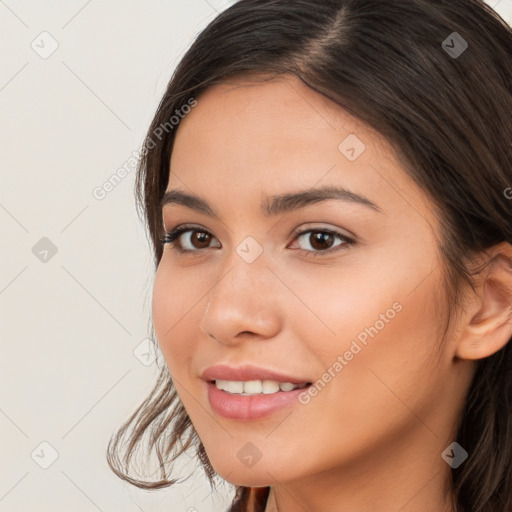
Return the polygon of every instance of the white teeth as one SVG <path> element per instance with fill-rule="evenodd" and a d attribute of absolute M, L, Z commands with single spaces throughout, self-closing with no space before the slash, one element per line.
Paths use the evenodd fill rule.
<path fill-rule="evenodd" d="M 307 384 L 295 384 L 287 382 L 281 383 L 277 381 L 268 380 L 260 381 L 262 380 L 244 381 L 246 382 L 238 381 L 216 380 L 215 384 L 217 388 L 233 394 L 239 394 L 245 396 L 264 394 L 272 394 L 281 391 L 291 391 L 294 389 L 303 387 Z"/>
<path fill-rule="evenodd" d="M 238 381 L 234 381 L 216 380 L 215 383 L 217 388 L 220 389 L 224 390 L 231 393 L 234 393 L 238 394 L 243 393 L 243 382 Z"/>
<path fill-rule="evenodd" d="M 280 386 L 281 391 L 290 391 L 294 389 L 295 389 L 296 386 L 294 384 L 285 382 L 286 383 L 281 383 Z"/>
<path fill-rule="evenodd" d="M 280 386 L 278 382 L 276 381 L 274 381 L 266 380 L 262 382 L 262 390 L 263 394 L 270 394 L 278 392 L 280 390 Z"/>
<path fill-rule="evenodd" d="M 244 393 L 251 394 L 258 394 L 262 393 L 263 388 L 263 384 L 262 381 L 255 380 L 251 381 L 243 382 L 243 389 Z"/>

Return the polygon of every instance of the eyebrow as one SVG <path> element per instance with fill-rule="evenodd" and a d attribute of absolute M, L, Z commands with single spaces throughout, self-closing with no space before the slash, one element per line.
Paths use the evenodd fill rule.
<path fill-rule="evenodd" d="M 261 202 L 261 210 L 266 217 L 275 216 L 297 210 L 313 204 L 329 200 L 339 200 L 364 205 L 382 214 L 381 208 L 376 204 L 365 197 L 350 191 L 342 187 L 329 186 L 321 188 L 313 188 L 297 192 L 289 193 L 267 197 Z M 215 211 L 206 201 L 198 196 L 189 194 L 177 189 L 166 191 L 160 203 L 160 209 L 169 204 L 177 204 L 182 205 L 194 210 L 220 220 L 220 216 Z"/>

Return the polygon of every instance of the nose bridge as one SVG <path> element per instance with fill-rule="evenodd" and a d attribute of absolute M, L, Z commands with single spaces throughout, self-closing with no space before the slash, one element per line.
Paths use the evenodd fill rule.
<path fill-rule="evenodd" d="M 211 291 L 209 299 L 209 303 L 215 303 L 220 300 L 224 301 L 232 299 L 236 301 L 240 306 L 247 305 L 256 300 L 260 289 L 266 283 L 268 283 L 268 276 L 269 270 L 266 268 L 265 261 L 262 255 L 254 259 L 245 259 L 245 255 L 250 253 L 250 248 L 245 254 L 246 245 L 240 244 L 233 252 L 224 268 L 225 270 Z M 242 255 L 238 254 L 242 251 Z"/>
<path fill-rule="evenodd" d="M 266 261 L 262 252 L 254 258 L 255 243 L 249 240 L 240 244 L 235 249 L 223 268 L 224 271 L 208 294 L 206 307 L 201 321 L 201 329 L 218 340 L 230 341 L 241 332 L 251 332 L 269 337 L 277 325 L 277 311 L 272 302 L 272 298 L 276 294 L 271 294 L 268 286 L 273 276 L 266 266 Z"/>
<path fill-rule="evenodd" d="M 227 287 L 233 286 L 234 290 L 238 292 L 251 289 L 255 290 L 260 286 L 268 283 L 268 275 L 269 271 L 266 266 L 268 263 L 268 250 L 266 251 L 263 246 L 262 235 L 252 235 L 248 234 L 233 246 L 231 252 L 226 260 L 225 267 L 227 273 L 223 274 L 223 278 L 219 283 L 222 287 L 222 281 L 227 281 L 223 284 Z"/>

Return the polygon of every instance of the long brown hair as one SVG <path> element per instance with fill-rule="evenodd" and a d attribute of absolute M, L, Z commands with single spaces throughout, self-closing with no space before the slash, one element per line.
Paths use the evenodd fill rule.
<path fill-rule="evenodd" d="M 503 241 L 512 242 L 512 29 L 482 0 L 240 0 L 213 20 L 199 36 L 181 60 L 170 81 L 146 136 L 136 178 L 137 206 L 146 223 L 154 253 L 155 267 L 161 259 L 163 230 L 160 202 L 167 186 L 169 163 L 177 128 L 176 111 L 186 113 L 204 90 L 233 76 L 259 73 L 269 75 L 291 74 L 379 132 L 392 144 L 407 172 L 430 198 L 443 227 L 439 243 L 446 270 L 445 288 L 452 314 L 460 307 L 461 283 L 474 284 L 470 264 L 474 256 Z M 510 341 L 502 350 L 478 362 L 458 428 L 457 440 L 470 454 L 469 459 L 451 474 L 457 509 L 464 512 L 510 512 L 512 508 L 512 347 Z M 213 487 L 217 476 L 173 385 L 168 369 L 163 363 L 155 388 L 111 439 L 107 451 L 108 464 L 118 476 L 141 488 L 154 489 L 170 486 L 178 480 L 169 477 L 176 457 L 190 449 L 197 455 Z M 142 445 L 147 462 L 153 448 L 157 454 L 161 479 L 154 481 L 130 477 L 128 472 L 134 451 Z M 237 510 L 247 510 L 250 489 L 237 486 Z"/>

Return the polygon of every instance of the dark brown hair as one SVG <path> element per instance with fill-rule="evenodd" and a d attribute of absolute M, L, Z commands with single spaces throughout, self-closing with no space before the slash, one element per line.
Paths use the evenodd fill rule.
<path fill-rule="evenodd" d="M 383 135 L 390 142 L 408 173 L 431 200 L 443 228 L 439 245 L 446 271 L 445 288 L 452 314 L 461 306 L 461 284 L 474 285 L 471 258 L 501 242 L 512 242 L 512 202 L 504 192 L 512 187 L 512 31 L 505 21 L 481 0 L 241 0 L 220 14 L 198 37 L 176 68 L 146 136 L 136 179 L 137 205 L 147 224 L 156 267 L 161 259 L 163 229 L 160 202 L 167 187 L 169 163 L 177 127 L 168 121 L 209 87 L 232 77 L 259 74 L 274 76 L 292 74 Z M 512 348 L 511 342 L 491 356 L 479 361 L 457 430 L 457 442 L 469 452 L 469 458 L 452 473 L 453 494 L 460 512 L 511 512 L 512 506 Z M 213 487 L 217 476 L 173 385 L 165 363 L 152 392 L 110 440 L 106 460 L 117 475 L 140 488 L 153 489 L 169 486 L 178 480 L 168 478 L 174 460 L 188 449 L 196 453 Z M 147 456 L 154 449 L 158 457 L 161 479 L 153 482 L 129 477 L 129 465 L 136 447 L 143 445 Z M 236 510 L 247 510 L 249 488 L 237 487 Z M 452 53 L 465 41 L 468 46 L 461 54 Z M 146 445 L 143 441 L 144 433 L 150 434 Z"/>

